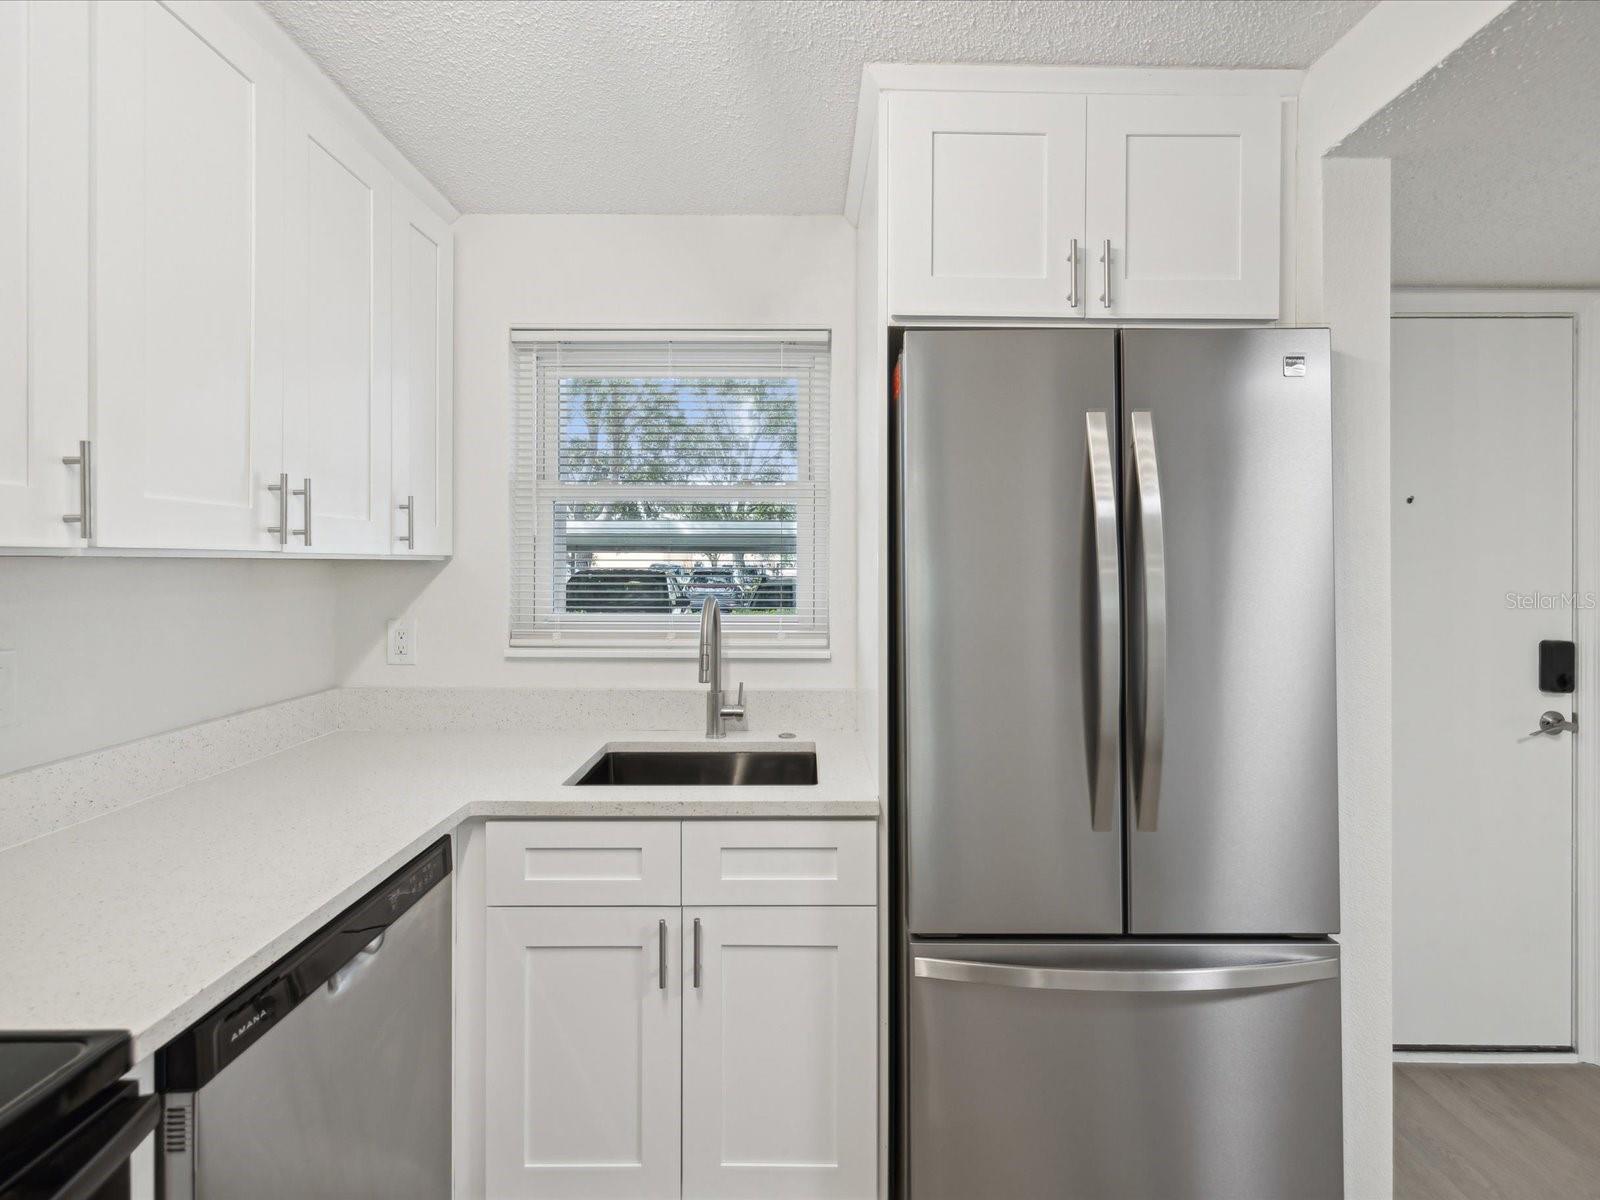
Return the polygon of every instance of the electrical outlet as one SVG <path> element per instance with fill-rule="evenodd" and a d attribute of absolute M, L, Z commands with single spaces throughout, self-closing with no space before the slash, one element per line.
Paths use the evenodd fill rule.
<path fill-rule="evenodd" d="M 416 665 L 416 624 L 413 617 L 391 619 L 388 623 L 387 632 L 387 662 L 391 665 Z"/>
<path fill-rule="evenodd" d="M 18 653 L 12 650 L 0 651 L 0 728 L 12 726 L 18 722 L 17 694 Z"/>

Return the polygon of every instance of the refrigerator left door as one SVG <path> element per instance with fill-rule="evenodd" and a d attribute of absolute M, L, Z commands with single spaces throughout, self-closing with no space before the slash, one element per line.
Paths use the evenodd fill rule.
<path fill-rule="evenodd" d="M 905 336 L 899 421 L 899 694 L 909 929 L 918 934 L 1085 934 L 1122 932 L 1119 751 L 1120 641 L 1115 496 L 1115 332 L 1103 330 L 995 330 L 914 330 Z"/>

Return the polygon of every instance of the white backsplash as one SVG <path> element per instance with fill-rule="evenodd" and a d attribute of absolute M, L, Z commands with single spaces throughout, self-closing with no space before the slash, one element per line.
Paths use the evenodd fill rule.
<path fill-rule="evenodd" d="M 254 709 L 36 767 L 0 776 L 0 848 L 38 837 L 267 756 L 335 731 L 338 727 L 338 691 L 330 690 Z"/>
<path fill-rule="evenodd" d="M 538 731 L 693 731 L 705 723 L 705 689 L 564 689 L 351 687 L 338 691 L 342 728 L 381 731 L 517 730 Z M 853 691 L 835 689 L 747 691 L 748 729 L 764 733 L 849 731 L 856 727 L 856 696 Z"/>
<path fill-rule="evenodd" d="M 353 687 L 315 693 L 0 777 L 0 849 L 76 824 L 343 729 L 389 732 L 504 731 L 690 731 L 704 727 L 705 691 L 698 689 L 581 689 Z M 760 733 L 850 731 L 856 727 L 857 699 L 853 690 L 756 690 L 748 693 L 749 729 Z"/>

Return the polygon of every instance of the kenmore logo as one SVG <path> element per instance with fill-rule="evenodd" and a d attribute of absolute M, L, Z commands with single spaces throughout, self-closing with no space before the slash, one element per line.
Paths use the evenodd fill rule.
<path fill-rule="evenodd" d="M 269 1015 L 269 1010 L 263 1009 L 255 1012 L 247 1022 L 237 1028 L 231 1035 L 229 1039 L 230 1044 L 251 1029 Z"/>

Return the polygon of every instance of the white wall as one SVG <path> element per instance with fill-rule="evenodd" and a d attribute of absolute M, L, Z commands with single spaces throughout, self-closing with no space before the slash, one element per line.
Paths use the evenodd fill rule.
<path fill-rule="evenodd" d="M 832 657 L 826 660 L 736 661 L 732 676 L 755 687 L 854 688 L 856 640 L 854 229 L 841 217 L 520 216 L 463 217 L 456 229 L 455 531 L 453 560 L 443 565 L 346 564 L 340 568 L 337 622 L 338 675 L 343 683 L 393 686 L 696 687 L 693 661 L 506 657 L 509 556 L 508 471 L 510 436 L 509 334 L 512 327 L 826 327 L 832 331 L 832 523 L 830 548 Z M 407 613 L 418 620 L 418 664 L 392 668 L 384 663 L 385 621 Z"/>
<path fill-rule="evenodd" d="M 1333 331 L 1335 592 L 1340 796 L 1341 913 L 1346 1194 L 1354 1200 L 1379 1200 L 1392 1194 L 1392 705 L 1389 297 L 1390 229 L 1389 161 L 1328 159 L 1323 174 L 1325 255 L 1324 306 Z"/>
<path fill-rule="evenodd" d="M 1309 69 L 1301 87 L 1296 172 L 1296 321 L 1305 324 L 1327 323 L 1332 329 L 1334 398 L 1336 627 L 1339 716 L 1346 1194 L 1354 1200 L 1381 1200 L 1392 1195 L 1392 657 L 1390 595 L 1390 421 L 1389 384 L 1390 180 L 1387 160 L 1341 160 L 1325 156 L 1507 7 L 1511 0 L 1462 0 L 1448 4 L 1406 0 L 1385 0 Z"/>
<path fill-rule="evenodd" d="M 334 681 L 334 563 L 236 560 L 0 557 L 0 650 L 18 651 L 17 724 L 0 729 L 0 774 L 330 687 Z"/>
<path fill-rule="evenodd" d="M 1308 69 L 1299 93 L 1296 174 L 1296 320 L 1303 325 L 1324 322 L 1322 157 L 1506 9 L 1513 0 L 1383 0 Z"/>

